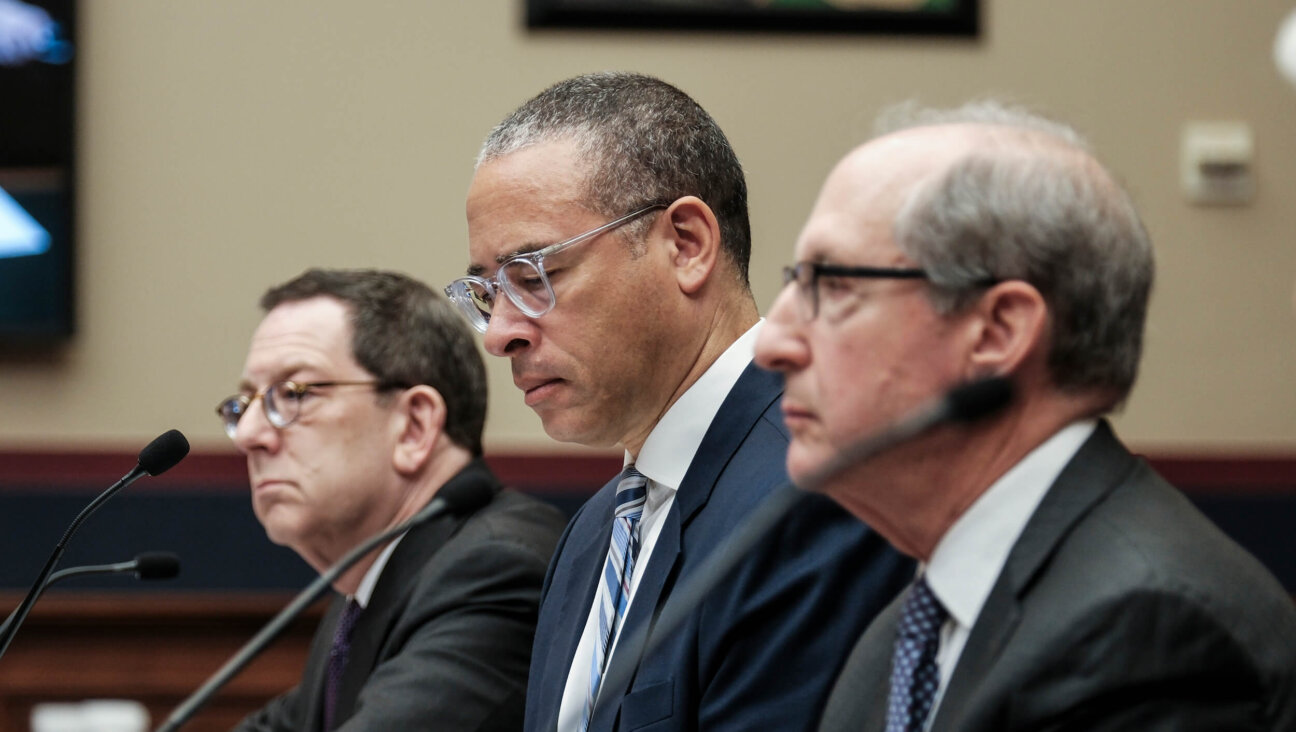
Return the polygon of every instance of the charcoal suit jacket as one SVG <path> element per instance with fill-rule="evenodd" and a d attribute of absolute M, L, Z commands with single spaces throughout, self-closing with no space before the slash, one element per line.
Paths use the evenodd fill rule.
<path fill-rule="evenodd" d="M 1263 731 L 1296 730 L 1296 605 L 1275 579 L 1252 557 L 1224 535 L 1181 494 L 1122 446 L 1103 421 L 1058 477 L 1023 530 L 972 629 L 932 721 L 933 732 L 1011 732 L 1017 730 Z M 900 608 L 896 601 L 860 639 L 831 695 L 820 730 L 834 732 L 884 729 L 892 650 Z"/>
<path fill-rule="evenodd" d="M 527 674 L 541 586 L 549 559 L 564 523 L 560 511 L 513 491 L 503 491 L 482 461 L 475 461 L 446 483 L 473 482 L 488 487 L 494 498 L 470 516 L 445 514 L 409 531 L 394 550 L 352 632 L 351 648 L 335 707 L 335 729 L 351 732 L 405 732 L 414 730 L 514 732 L 521 728 Z M 237 729 L 241 732 L 313 732 L 321 727 L 325 678 L 334 631 L 346 598 L 338 596 L 333 601 L 314 638 L 300 685 L 245 719 Z"/>

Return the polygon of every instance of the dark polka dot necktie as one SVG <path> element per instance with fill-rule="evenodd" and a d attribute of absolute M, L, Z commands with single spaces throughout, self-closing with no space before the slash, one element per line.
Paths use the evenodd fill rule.
<path fill-rule="evenodd" d="M 949 614 L 933 593 L 924 576 L 915 582 L 904 602 L 894 650 L 886 732 L 921 732 L 932 706 L 939 683 L 939 671 L 936 659 L 941 628 Z"/>

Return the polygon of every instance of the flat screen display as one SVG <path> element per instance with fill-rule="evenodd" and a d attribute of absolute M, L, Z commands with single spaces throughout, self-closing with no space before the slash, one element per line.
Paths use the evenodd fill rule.
<path fill-rule="evenodd" d="M 75 108 L 75 0 L 0 0 L 0 344 L 28 341 L 58 340 L 73 333 L 73 300 Z"/>

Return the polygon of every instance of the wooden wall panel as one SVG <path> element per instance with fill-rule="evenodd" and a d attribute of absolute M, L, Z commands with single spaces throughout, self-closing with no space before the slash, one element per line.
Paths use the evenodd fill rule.
<path fill-rule="evenodd" d="M 31 707 L 37 703 L 104 698 L 132 699 L 146 704 L 157 726 L 292 598 L 278 595 L 128 593 L 60 594 L 50 592 L 37 604 L 0 663 L 0 732 L 27 731 Z M 185 726 L 186 732 L 223 732 L 271 698 L 294 685 L 300 677 L 310 639 L 323 611 L 323 600 L 312 607 Z M 8 594 L 0 598 L 0 607 L 15 607 L 22 597 Z"/>

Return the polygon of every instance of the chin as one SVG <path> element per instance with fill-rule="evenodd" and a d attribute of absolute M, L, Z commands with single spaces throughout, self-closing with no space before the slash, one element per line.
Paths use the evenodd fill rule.
<path fill-rule="evenodd" d="M 789 476 L 798 487 L 804 487 L 805 482 L 825 465 L 832 456 L 832 452 L 821 448 L 817 449 L 794 439 L 788 447 L 786 466 Z M 822 485 L 818 490 L 822 492 Z"/>
<path fill-rule="evenodd" d="M 273 507 L 262 516 L 258 516 L 268 538 L 272 543 L 280 546 L 293 547 L 302 534 L 301 527 L 291 516 L 286 516 L 282 507 Z"/>
<path fill-rule="evenodd" d="M 618 438 L 606 435 L 607 430 L 600 425 L 593 425 L 562 419 L 563 415 L 551 415 L 547 418 L 541 415 L 544 431 L 550 438 L 560 442 L 579 444 L 583 446 L 600 448 L 617 446 Z"/>

